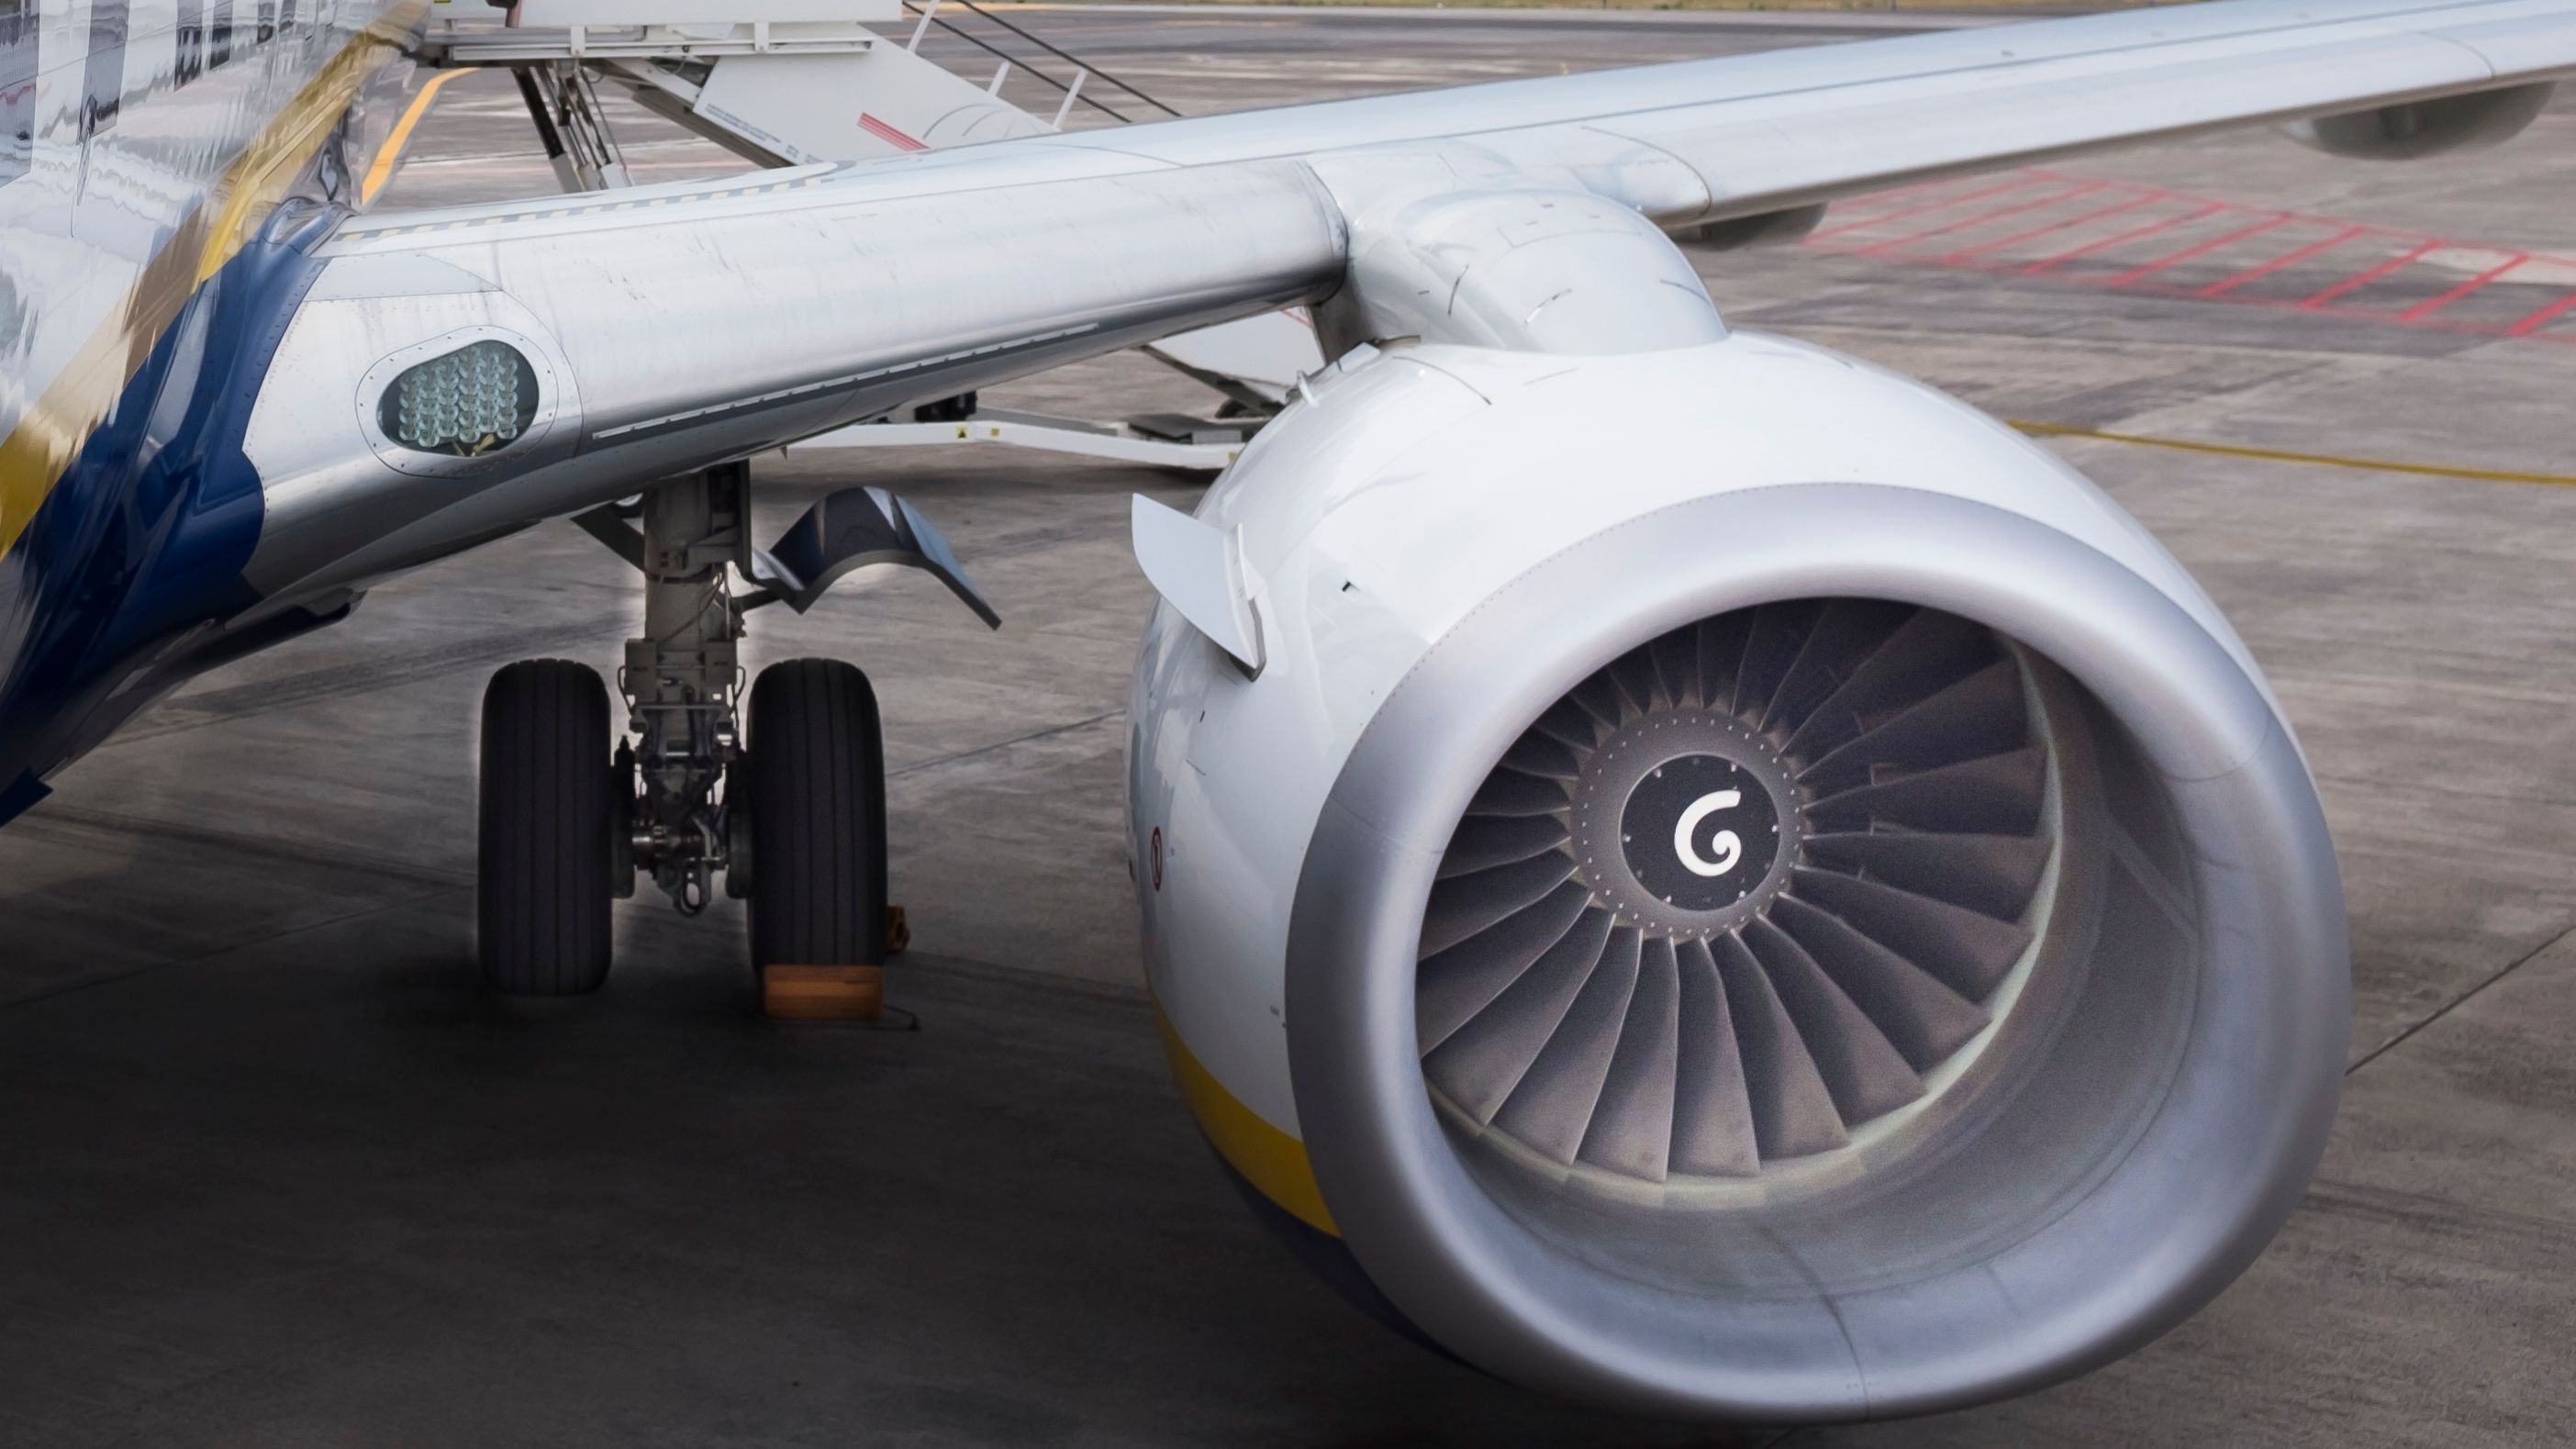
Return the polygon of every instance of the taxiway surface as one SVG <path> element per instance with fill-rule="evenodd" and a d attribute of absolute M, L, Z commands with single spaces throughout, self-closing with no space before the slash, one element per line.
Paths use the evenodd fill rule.
<path fill-rule="evenodd" d="M 751 1019 L 735 909 L 684 922 L 648 895 L 623 909 L 621 962 L 604 996 L 536 1009 L 483 1002 L 470 991 L 475 703 L 492 668 L 534 654 L 611 663 L 639 608 L 624 566 L 566 525 L 539 529 L 383 589 L 347 625 L 203 680 L 55 782 L 58 793 L 0 844 L 0 1442 L 35 1444 L 1620 1444 L 1776 1442 L 1604 1420 L 1505 1389 L 1383 1333 L 1306 1279 L 1234 1202 L 1168 1085 L 1141 996 L 1119 818 L 1127 671 L 1149 598 L 1124 549 L 1129 492 L 1186 505 L 1196 486 L 1177 475 L 1028 454 L 964 450 L 763 460 L 756 474 L 771 527 L 851 481 L 896 487 L 940 523 L 1008 622 L 993 635 L 917 574 L 857 577 L 807 618 L 759 617 L 752 663 L 820 652 L 860 661 L 885 703 L 896 882 L 916 935 L 892 988 L 926 1023 L 918 1035 L 772 1028 Z M 1787 1444 L 2561 1444 L 2576 1403 L 2576 769 L 2576 490 L 2213 456 L 2078 439 L 2058 443 L 2199 574 L 2269 670 L 2319 773 L 2348 878 L 2358 989 L 2348 1096 L 2323 1174 L 2279 1243 L 2219 1303 L 2147 1352 L 2071 1385 L 1984 1411 L 1904 1426 L 1794 1433 Z M 2261 448 L 2564 475 L 2576 345 L 1905 260 L 1901 248 L 1703 255 L 1700 267 L 1732 321 L 1850 350 L 2020 419 Z M 1186 112 L 1845 39 L 1876 32 L 1833 20 L 1032 9 L 1013 18 Z M 2562 102 L 2506 150 L 2412 167 L 2329 160 L 2259 133 L 2067 163 L 2074 176 L 2563 256 L 2576 254 L 2576 106 Z M 484 76 L 449 86 L 385 206 L 530 194 L 551 184 L 508 85 Z M 1091 416 L 1204 406 L 1207 394 L 1147 361 L 1122 356 L 1029 381 L 987 401 Z M 640 179 L 705 174 L 737 163 L 647 116 L 620 111 Z"/>

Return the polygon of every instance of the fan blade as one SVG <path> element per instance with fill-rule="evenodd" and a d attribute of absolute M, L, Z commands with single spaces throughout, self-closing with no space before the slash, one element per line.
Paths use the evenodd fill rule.
<path fill-rule="evenodd" d="M 1588 751 L 1595 747 L 1600 737 L 1600 729 L 1593 716 L 1569 700 L 1558 700 L 1532 727 L 1530 733 L 1542 735 L 1578 751 Z"/>
<path fill-rule="evenodd" d="M 1419 952 L 1423 957 L 1434 955 L 1496 925 L 1539 901 L 1571 876 L 1574 863 L 1566 856 L 1550 854 L 1472 874 L 1436 882 L 1430 894 Z"/>
<path fill-rule="evenodd" d="M 2006 919 L 2018 917 L 2029 904 L 2049 860 L 2051 845 L 2047 840 L 2025 836 L 1912 833 L 1871 833 L 1867 834 L 1822 834 L 1808 837 L 1807 848 L 1818 861 L 1848 867 L 1889 885 Z"/>
<path fill-rule="evenodd" d="M 1580 775 L 1581 761 L 1574 748 L 1546 734 L 1533 730 L 1524 734 L 1506 753 L 1500 763 L 1502 768 L 1537 777 L 1570 781 Z"/>
<path fill-rule="evenodd" d="M 1569 693 L 1567 698 L 1605 729 L 1614 730 L 1624 724 L 1628 718 L 1624 698 L 1608 671 L 1604 670 L 1589 676 Z"/>
<path fill-rule="evenodd" d="M 1705 702 L 1699 665 L 1698 632 L 1696 626 L 1686 626 L 1660 637 L 1649 646 L 1655 664 L 1658 683 L 1665 697 L 1680 708 L 1702 708 Z"/>
<path fill-rule="evenodd" d="M 1751 614 L 1741 610 L 1700 623 L 1697 632 L 1703 707 L 1714 713 L 1725 714 L 1735 711 L 1736 680 L 1750 632 Z"/>
<path fill-rule="evenodd" d="M 1705 942 L 1686 939 L 1678 948 L 1679 1023 L 1669 1170 L 1694 1175 L 1749 1176 L 1759 1171 L 1759 1150 L 1746 1079 L 1724 986 Z"/>
<path fill-rule="evenodd" d="M 2027 719 L 2018 666 L 2004 659 L 1872 727 L 1857 738 L 1825 754 L 1801 774 L 1801 781 L 1813 786 L 1846 776 L 1859 777 L 1867 766 L 1884 765 L 1929 768 L 2017 747 L 2026 740 Z"/>
<path fill-rule="evenodd" d="M 1996 660 L 1996 646 L 1990 632 L 1981 625 L 1937 610 L 1917 610 L 1893 631 L 1807 719 L 1783 746 L 1788 754 L 1807 759 L 1861 732 L 1865 721 L 1929 696 Z"/>
<path fill-rule="evenodd" d="M 1615 660 L 1608 670 L 1632 717 L 1647 715 L 1656 709 L 1657 670 L 1649 647 L 1641 646 Z"/>
<path fill-rule="evenodd" d="M 1791 891 L 1802 900 L 1840 917 L 1849 925 L 1929 971 L 1965 999 L 1981 1002 L 1991 995 L 2034 938 L 2024 926 L 1872 881 L 1801 867 L 1793 872 Z"/>
<path fill-rule="evenodd" d="M 1589 889 L 1570 879 L 1535 905 L 1488 930 L 1422 962 L 1418 965 L 1416 1011 L 1419 1050 L 1428 1053 L 1489 1005 L 1575 927 L 1589 900 Z"/>
<path fill-rule="evenodd" d="M 1833 916 L 1785 895 L 1772 906 L 1774 919 L 1870 1019 L 1916 1072 L 1927 1071 L 1953 1055 L 1989 1023 L 1989 1013 L 1955 993 L 1931 975 Z"/>
<path fill-rule="evenodd" d="M 1426 1075 L 1434 1085 L 1481 1124 L 1490 1122 L 1559 1026 L 1592 973 L 1610 937 L 1612 922 L 1608 912 L 1591 910 L 1510 987 L 1424 1059 Z"/>
<path fill-rule="evenodd" d="M 1527 816 L 1546 815 L 1564 811 L 1571 802 L 1562 783 L 1499 768 L 1485 780 L 1471 800 L 1465 813 L 1469 816 Z"/>
<path fill-rule="evenodd" d="M 1869 1018 L 1792 938 L 1764 919 L 1749 921 L 1743 934 L 1792 1018 L 1844 1123 L 1868 1122 L 1919 1098 L 1924 1091 L 1920 1078 Z"/>
<path fill-rule="evenodd" d="M 1493 1120 L 1495 1126 L 1560 1164 L 1571 1165 L 1576 1159 L 1613 1063 L 1637 980 L 1640 957 L 1640 933 L 1625 927 L 1614 930 L 1599 962 L 1547 1042 Z"/>
<path fill-rule="evenodd" d="M 1840 599 L 1828 604 L 1770 697 L 1760 726 L 1764 731 L 1793 730 L 1804 724 L 1817 708 L 1837 693 L 1854 668 L 1913 612 L 1909 606 L 1874 600 Z"/>
<path fill-rule="evenodd" d="M 1810 818 L 1858 817 L 1925 830 L 2029 834 L 2036 828 L 2045 794 L 2046 747 L 2034 746 L 1910 774 L 1900 774 L 1820 800 L 1809 807 Z"/>
<path fill-rule="evenodd" d="M 1528 859 L 1558 847 L 1570 838 L 1565 824 L 1554 815 L 1528 816 L 1471 816 L 1463 821 L 1443 855 L 1438 870 L 1439 878 L 1446 879 Z"/>
<path fill-rule="evenodd" d="M 1748 1091 L 1750 1110 L 1761 1158 L 1770 1159 L 1803 1156 L 1841 1145 L 1847 1140 L 1840 1116 L 1790 1017 L 1749 949 L 1734 934 L 1718 938 L 1709 945 L 1732 1019 Z"/>
<path fill-rule="evenodd" d="M 1807 634 L 1824 607 L 1817 602 L 1802 601 L 1765 606 L 1753 612 L 1744 652 L 1738 669 L 1733 704 L 1734 712 L 1748 719 L 1758 719 L 1795 658 Z"/>
<path fill-rule="evenodd" d="M 1679 990 L 1674 949 L 1671 941 L 1659 937 L 1642 944 L 1638 972 L 1621 1034 L 1580 1151 L 1582 1160 L 1603 1168 L 1650 1181 L 1665 1181 L 1672 1136 L 1678 1056 Z"/>

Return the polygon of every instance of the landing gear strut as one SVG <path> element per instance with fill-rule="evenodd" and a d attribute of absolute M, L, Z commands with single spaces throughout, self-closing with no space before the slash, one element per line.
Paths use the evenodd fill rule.
<path fill-rule="evenodd" d="M 737 462 L 663 485 L 643 496 L 641 567 L 647 581 L 643 636 L 629 640 L 618 684 L 629 703 L 632 740 L 619 746 L 619 771 L 632 782 L 627 850 L 635 871 L 648 875 L 685 915 L 697 915 L 710 903 L 713 876 L 730 864 L 736 812 L 720 787 L 742 753 L 737 704 L 741 674 L 736 648 L 743 634 L 743 606 L 729 587 L 728 567 L 748 564 L 748 466 Z"/>
<path fill-rule="evenodd" d="M 913 507 L 879 489 L 847 489 L 820 500 L 768 551 L 750 545 L 750 467 L 735 462 L 672 481 L 642 495 L 639 530 L 614 506 L 574 520 L 645 575 L 644 631 L 628 642 L 617 685 L 628 706 L 628 733 L 609 750 L 607 689 L 594 669 L 562 660 L 515 664 L 496 676 L 485 702 L 479 886 L 480 959 L 485 983 L 507 994 L 567 995 L 598 990 L 610 969 L 610 905 L 649 877 L 685 916 L 706 910 L 721 873 L 727 895 L 747 900 L 754 969 L 871 967 L 883 963 L 897 916 L 888 906 L 883 748 L 875 696 L 864 674 L 844 662 L 807 659 L 772 665 L 746 693 L 738 649 L 750 611 L 778 602 L 804 613 L 839 576 L 868 563 L 904 563 L 935 574 L 992 625 L 999 620 L 963 576 L 944 540 Z"/>

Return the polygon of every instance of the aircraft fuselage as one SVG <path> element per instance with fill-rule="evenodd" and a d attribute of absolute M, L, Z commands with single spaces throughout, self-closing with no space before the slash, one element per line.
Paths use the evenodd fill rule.
<path fill-rule="evenodd" d="M 402 38 L 427 10 L 424 0 L 75 0 L 62 6 L 0 0 L 0 822 L 43 797 L 42 780 L 190 674 L 263 641 L 222 638 L 223 624 L 255 601 L 240 576 L 263 517 L 259 480 L 239 452 L 242 426 L 278 333 L 315 269 L 302 252 L 357 200 L 351 157 L 362 155 Z"/>

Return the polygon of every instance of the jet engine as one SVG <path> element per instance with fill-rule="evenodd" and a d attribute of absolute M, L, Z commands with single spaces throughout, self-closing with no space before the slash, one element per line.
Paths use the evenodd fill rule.
<path fill-rule="evenodd" d="M 2056 458 L 1957 401 L 1833 353 L 1738 331 L 1690 346 L 1579 356 L 1419 343 L 1359 348 L 1312 381 L 1188 519 L 1139 501 L 1139 555 L 1165 598 L 1146 634 L 1132 709 L 1131 840 L 1151 987 L 1184 1096 L 1259 1212 L 1362 1305 L 1493 1375 L 1632 1412 L 1766 1421 L 1844 1420 L 1942 1410 L 2040 1387 L 2137 1348 L 2205 1303 L 2250 1263 L 2293 1209 L 2324 1145 L 2348 1041 L 2349 956 L 2338 871 L 2305 760 L 2250 656 L 2211 602 L 2136 522 Z"/>

